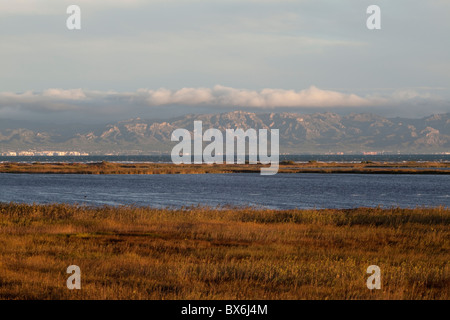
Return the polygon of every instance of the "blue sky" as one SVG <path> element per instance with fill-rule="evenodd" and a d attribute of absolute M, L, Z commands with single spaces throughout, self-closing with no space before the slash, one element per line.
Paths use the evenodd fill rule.
<path fill-rule="evenodd" d="M 131 116 L 155 117 L 194 112 L 216 112 L 240 108 L 258 111 L 297 111 L 376 112 L 411 117 L 438 112 L 450 112 L 450 0 L 408 0 L 386 1 L 345 0 L 341 1 L 305 0 L 204 0 L 158 0 L 154 1 L 134 0 L 74 0 L 0 0 L 0 118 L 66 117 L 75 114 L 81 122 L 83 118 L 127 118 Z M 79 4 L 82 16 L 82 30 L 70 31 L 66 28 L 66 7 L 71 4 Z M 381 7 L 382 30 L 366 29 L 366 8 L 373 3 Z"/>

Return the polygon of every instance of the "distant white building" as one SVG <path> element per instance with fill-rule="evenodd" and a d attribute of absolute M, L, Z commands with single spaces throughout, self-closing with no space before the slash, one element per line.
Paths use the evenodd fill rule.
<path fill-rule="evenodd" d="M 17 154 L 20 156 L 34 156 L 34 152 L 28 151 L 21 151 Z"/>
<path fill-rule="evenodd" d="M 1 154 L 4 156 L 17 156 L 17 153 L 15 152 L 6 152 Z"/>

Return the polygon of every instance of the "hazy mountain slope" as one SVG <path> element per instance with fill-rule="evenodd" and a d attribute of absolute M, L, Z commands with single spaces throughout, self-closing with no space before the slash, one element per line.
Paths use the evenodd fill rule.
<path fill-rule="evenodd" d="M 301 114 L 283 113 L 258 114 L 238 111 L 220 114 L 191 115 L 165 121 L 151 121 L 137 118 L 110 124 L 90 130 L 70 131 L 59 128 L 46 131 L 23 128 L 0 127 L 0 152 L 27 150 L 74 150 L 100 154 L 110 153 L 135 154 L 169 153 L 174 143 L 169 141 L 172 133 L 177 127 L 192 130 L 194 120 L 203 121 L 203 129 L 216 128 L 223 131 L 228 128 L 280 129 L 281 152 L 300 153 L 314 153 L 335 152 L 358 153 L 372 151 L 382 152 L 423 153 L 450 152 L 450 113 L 430 116 L 422 119 L 386 118 L 372 114 L 351 114 L 344 116 L 332 113 Z"/>

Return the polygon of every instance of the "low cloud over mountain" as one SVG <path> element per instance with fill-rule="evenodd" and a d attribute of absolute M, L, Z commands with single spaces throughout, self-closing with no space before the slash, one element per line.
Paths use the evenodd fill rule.
<path fill-rule="evenodd" d="M 49 89 L 42 91 L 28 91 L 20 93 L 8 92 L 0 92 L 0 119 L 31 119 L 35 121 L 44 120 L 48 122 L 67 123 L 68 120 L 78 119 L 85 122 L 105 123 L 131 117 L 164 118 L 192 113 L 216 113 L 240 110 L 255 112 L 302 112 L 306 111 L 347 113 L 352 112 L 371 112 L 388 116 L 397 116 L 406 114 L 410 117 L 419 117 L 433 113 L 447 112 L 450 108 L 450 101 L 442 96 L 436 88 L 422 88 L 360 93 L 352 93 L 336 90 L 325 90 L 314 86 L 301 90 L 290 90 L 269 88 L 254 90 L 217 85 L 211 88 L 201 87 L 186 87 L 175 90 L 164 89 L 139 89 L 131 92 L 101 91 L 81 89 Z"/>

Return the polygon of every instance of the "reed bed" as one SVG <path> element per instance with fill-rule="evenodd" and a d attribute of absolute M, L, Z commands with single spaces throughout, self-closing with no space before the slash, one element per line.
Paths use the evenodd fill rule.
<path fill-rule="evenodd" d="M 140 163 L 130 164 L 107 162 L 104 161 L 99 163 L 16 163 L 12 162 L 4 163 L 0 163 L 0 173 L 34 173 L 49 174 L 53 173 L 66 174 L 191 174 L 222 173 L 259 173 L 264 165 L 258 164 L 185 164 L 177 165 L 169 163 Z M 312 161 L 305 163 L 298 163 L 290 161 L 281 161 L 278 173 L 345 173 L 390 174 L 450 174 L 450 163 L 446 162 L 410 162 L 398 163 L 372 162 L 368 161 L 360 163 L 327 163 Z"/>
<path fill-rule="evenodd" d="M 146 207 L 92 207 L 60 204 L 44 205 L 11 204 L 0 204 L 0 299 L 449 299 L 450 277 L 448 262 L 450 258 L 450 209 L 441 207 L 408 209 L 392 208 L 363 208 L 344 210 L 277 210 L 223 207 L 219 208 L 195 207 L 176 209 L 158 209 Z M 379 265 L 382 273 L 382 289 L 370 291 L 366 286 L 366 270 L 369 265 Z M 77 264 L 81 269 L 82 290 L 68 290 L 66 267 Z"/>

